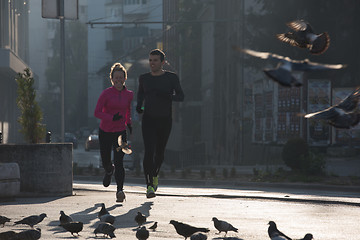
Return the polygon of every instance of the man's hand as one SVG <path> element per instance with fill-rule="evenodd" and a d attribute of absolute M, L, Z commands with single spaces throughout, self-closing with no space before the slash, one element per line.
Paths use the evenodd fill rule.
<path fill-rule="evenodd" d="M 137 113 L 141 114 L 145 111 L 140 107 L 142 106 L 137 106 L 136 109 Z"/>

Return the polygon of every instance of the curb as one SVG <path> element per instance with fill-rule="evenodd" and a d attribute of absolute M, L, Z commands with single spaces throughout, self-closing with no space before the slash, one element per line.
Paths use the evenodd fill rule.
<path fill-rule="evenodd" d="M 218 180 L 201 180 L 179 179 L 165 179 L 166 185 L 175 186 L 200 187 L 212 187 L 229 188 L 233 187 L 238 188 L 240 187 L 245 188 L 274 188 L 297 189 L 327 191 L 343 192 L 360 193 L 360 187 L 358 186 L 334 185 L 302 183 L 291 183 L 251 182 L 237 181 L 239 182 L 230 181 Z M 101 183 L 102 181 L 102 176 L 83 176 L 75 175 L 73 180 L 86 181 L 95 181 Z M 136 184 L 145 184 L 144 178 L 132 177 L 125 177 L 125 183 Z"/>

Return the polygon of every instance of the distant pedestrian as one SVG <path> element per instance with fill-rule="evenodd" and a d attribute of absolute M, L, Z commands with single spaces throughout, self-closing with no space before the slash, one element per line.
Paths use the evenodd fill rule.
<path fill-rule="evenodd" d="M 103 167 L 105 170 L 105 175 L 103 179 L 104 188 L 110 185 L 112 176 L 115 170 L 115 178 L 117 185 L 117 192 L 116 194 L 117 202 L 123 202 L 125 198 L 123 188 L 125 173 L 123 162 L 124 153 L 115 149 L 119 147 L 118 142 L 118 138 L 121 134 L 123 143 L 127 141 L 126 125 L 129 129 L 130 134 L 132 134 L 131 115 L 131 102 L 133 98 L 133 92 L 128 90 L 125 85 L 125 82 L 127 78 L 127 71 L 120 63 L 116 63 L 111 67 L 110 78 L 112 86 L 104 90 L 99 97 L 94 113 L 95 117 L 100 119 L 99 135 L 100 151 Z M 114 164 L 111 160 L 112 150 L 114 154 Z"/>
<path fill-rule="evenodd" d="M 150 52 L 149 57 L 150 72 L 143 74 L 139 77 L 139 84 L 137 96 L 137 105 L 136 110 L 139 114 L 144 113 L 142 117 L 142 132 L 145 150 L 143 165 L 147 188 L 146 196 L 149 198 L 156 197 L 155 192 L 158 186 L 158 176 L 162 162 L 164 161 L 164 154 L 166 145 L 171 131 L 172 123 L 172 101 L 184 101 L 184 94 L 182 90 L 178 76 L 175 73 L 163 70 L 163 66 L 165 63 L 165 56 L 164 52 L 158 49 L 155 49 Z M 144 109 L 142 107 L 144 103 Z"/>

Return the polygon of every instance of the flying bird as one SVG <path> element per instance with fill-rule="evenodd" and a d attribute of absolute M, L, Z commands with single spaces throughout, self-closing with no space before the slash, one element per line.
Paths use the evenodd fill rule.
<path fill-rule="evenodd" d="M 146 216 L 141 213 L 142 212 L 137 212 L 137 215 L 135 217 L 135 221 L 137 222 L 138 226 L 139 227 L 146 222 Z"/>
<path fill-rule="evenodd" d="M 14 225 L 20 224 L 24 224 L 28 225 L 32 228 L 37 224 L 41 222 L 46 217 L 48 216 L 44 213 L 43 213 L 39 215 L 32 215 L 28 217 L 23 218 L 22 220 L 18 221 L 15 222 Z"/>
<path fill-rule="evenodd" d="M 276 35 L 277 39 L 281 41 L 300 48 L 308 48 L 312 54 L 316 54 L 318 55 L 324 53 L 328 48 L 330 44 L 330 38 L 327 32 L 324 32 L 320 34 L 316 34 L 309 23 L 303 20 L 296 20 L 285 24 L 294 31 L 289 32 Z"/>
<path fill-rule="evenodd" d="M 352 127 L 356 126 L 360 121 L 360 109 L 357 109 L 351 112 L 346 112 L 338 108 L 335 112 L 332 108 L 328 108 L 319 112 L 308 114 L 303 117 L 307 118 L 325 120 L 326 120 L 328 124 L 335 127 L 335 128 L 342 129 L 349 129 Z"/>
<path fill-rule="evenodd" d="M 190 238 L 190 240 L 207 240 L 207 235 L 200 233 L 195 233 L 197 234 L 193 234 Z"/>
<path fill-rule="evenodd" d="M 130 147 L 127 142 L 123 141 L 122 136 L 121 134 L 118 138 L 118 143 L 119 147 L 116 148 L 117 152 L 121 151 L 120 150 L 120 149 L 126 154 L 131 154 L 132 152 L 132 151 Z"/>
<path fill-rule="evenodd" d="M 8 217 L 2 216 L 0 214 L 0 226 L 1 224 L 3 228 L 4 227 L 6 222 L 10 222 L 11 219 L 7 218 Z"/>
<path fill-rule="evenodd" d="M 151 229 L 154 231 L 156 230 L 158 222 L 156 222 L 151 226 L 148 228 Z"/>
<path fill-rule="evenodd" d="M 222 233 L 220 232 L 225 232 L 224 238 L 225 237 L 228 231 L 232 231 L 237 232 L 238 229 L 234 227 L 229 223 L 225 221 L 221 220 L 219 220 L 215 217 L 213 217 L 212 220 L 214 222 L 214 226 L 219 232 L 218 234 Z"/>
<path fill-rule="evenodd" d="M 208 228 L 198 228 L 184 223 L 173 220 L 171 220 L 170 223 L 171 224 L 173 225 L 177 233 L 182 236 L 186 239 L 192 235 L 197 232 L 202 232 L 206 233 L 210 231 Z"/>
<path fill-rule="evenodd" d="M 39 228 L 35 229 L 26 230 L 18 233 L 17 233 L 13 239 L 20 240 L 36 240 L 41 238 L 41 229 Z"/>
<path fill-rule="evenodd" d="M 276 223 L 273 221 L 269 221 L 268 234 L 271 240 L 281 240 L 283 239 L 292 240 L 291 238 L 287 236 L 277 229 Z"/>
<path fill-rule="evenodd" d="M 110 214 L 106 208 L 105 209 L 105 204 L 103 203 L 101 203 L 101 209 L 98 214 L 98 218 L 99 218 L 104 215 L 109 214 Z"/>
<path fill-rule="evenodd" d="M 101 222 L 94 231 L 95 235 L 96 238 L 97 236 L 97 234 L 101 233 L 105 235 L 103 236 L 109 236 L 110 238 L 114 238 L 116 237 L 114 233 L 115 229 L 115 227 L 114 226 L 110 224 L 105 222 Z"/>
<path fill-rule="evenodd" d="M 264 73 L 270 78 L 277 82 L 281 85 L 287 87 L 298 87 L 302 86 L 302 83 L 296 79 L 292 72 L 296 71 L 303 72 L 307 71 L 330 70 L 337 70 L 346 67 L 346 65 L 340 64 L 325 64 L 313 62 L 307 59 L 303 60 L 293 60 L 288 57 L 286 57 L 276 54 L 268 52 L 261 52 L 248 49 L 242 49 L 238 47 L 234 46 L 233 48 L 238 51 L 240 51 L 252 56 L 267 60 L 268 59 L 278 63 L 277 67 L 272 69 L 263 69 Z"/>
<path fill-rule="evenodd" d="M 73 222 L 73 219 L 69 216 L 64 213 L 64 211 L 60 211 L 60 215 L 59 219 L 60 223 L 60 226 L 67 223 Z"/>
<path fill-rule="evenodd" d="M 358 87 L 350 94 L 339 103 L 328 108 L 317 112 L 307 114 L 303 117 L 313 119 L 322 120 L 326 120 L 328 124 L 338 128 L 344 129 L 348 129 L 358 124 L 360 120 L 360 111 L 358 106 L 360 99 L 360 87 Z"/>
<path fill-rule="evenodd" d="M 137 230 L 136 234 L 136 238 L 140 240 L 145 240 L 149 238 L 149 232 L 144 225 L 142 228 L 141 226 L 141 228 Z"/>
<path fill-rule="evenodd" d="M 74 236 L 75 236 L 74 234 L 75 232 L 78 236 L 79 234 L 79 232 L 83 230 L 83 222 L 68 222 L 70 223 L 65 223 L 61 225 L 63 228 L 69 232 Z"/>

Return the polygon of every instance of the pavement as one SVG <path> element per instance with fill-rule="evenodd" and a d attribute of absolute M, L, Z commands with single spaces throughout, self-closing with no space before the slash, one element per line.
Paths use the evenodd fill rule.
<path fill-rule="evenodd" d="M 125 203 L 115 203 L 116 186 L 112 183 L 108 188 L 103 188 L 101 178 L 87 178 L 75 176 L 72 196 L 41 196 L 33 197 L 25 196 L 12 199 L 0 203 L 0 214 L 12 218 L 12 222 L 34 214 L 46 213 L 48 217 L 36 226 L 42 229 L 42 239 L 96 239 L 93 231 L 98 224 L 97 214 L 100 209 L 100 203 L 105 203 L 109 212 L 116 215 L 116 235 L 124 239 L 134 239 L 137 228 L 134 217 L 139 210 L 149 218 L 145 226 L 149 227 L 156 220 L 163 226 L 162 230 L 150 234 L 152 239 L 184 239 L 176 234 L 172 226 L 168 224 L 172 214 L 176 214 L 176 219 L 183 219 L 187 222 L 193 222 L 195 213 L 198 219 L 205 218 L 209 209 L 201 209 L 216 203 L 221 204 L 218 210 L 223 213 L 223 207 L 236 203 L 238 207 L 242 206 L 240 201 L 259 201 L 272 202 L 272 207 L 277 201 L 286 204 L 298 204 L 305 203 L 311 205 L 324 205 L 345 206 L 357 208 L 360 206 L 360 189 L 346 187 L 342 188 L 324 188 L 325 186 L 315 185 L 311 186 L 297 184 L 284 184 L 280 185 L 264 184 L 234 183 L 230 185 L 225 182 L 196 181 L 192 180 L 160 180 L 161 187 L 157 193 L 157 197 L 153 199 L 145 199 L 145 187 L 141 178 L 127 178 L 124 188 L 127 197 Z M 75 220 L 84 222 L 84 230 L 76 238 L 58 226 L 60 209 L 70 216 Z M 7 223 L 4 228 L 1 228 L 0 232 L 11 230 L 17 232 L 28 229 L 28 226 L 20 225 L 12 226 L 12 223 Z M 185 204 L 188 211 L 179 211 L 178 204 Z M 212 239 L 228 239 L 213 235 L 216 230 L 212 229 Z M 258 235 L 246 239 L 260 239 Z M 97 237 L 103 240 L 102 234 Z M 241 238 L 227 238 L 231 239 L 243 239 Z M 202 212 L 197 215 L 197 211 Z"/>

